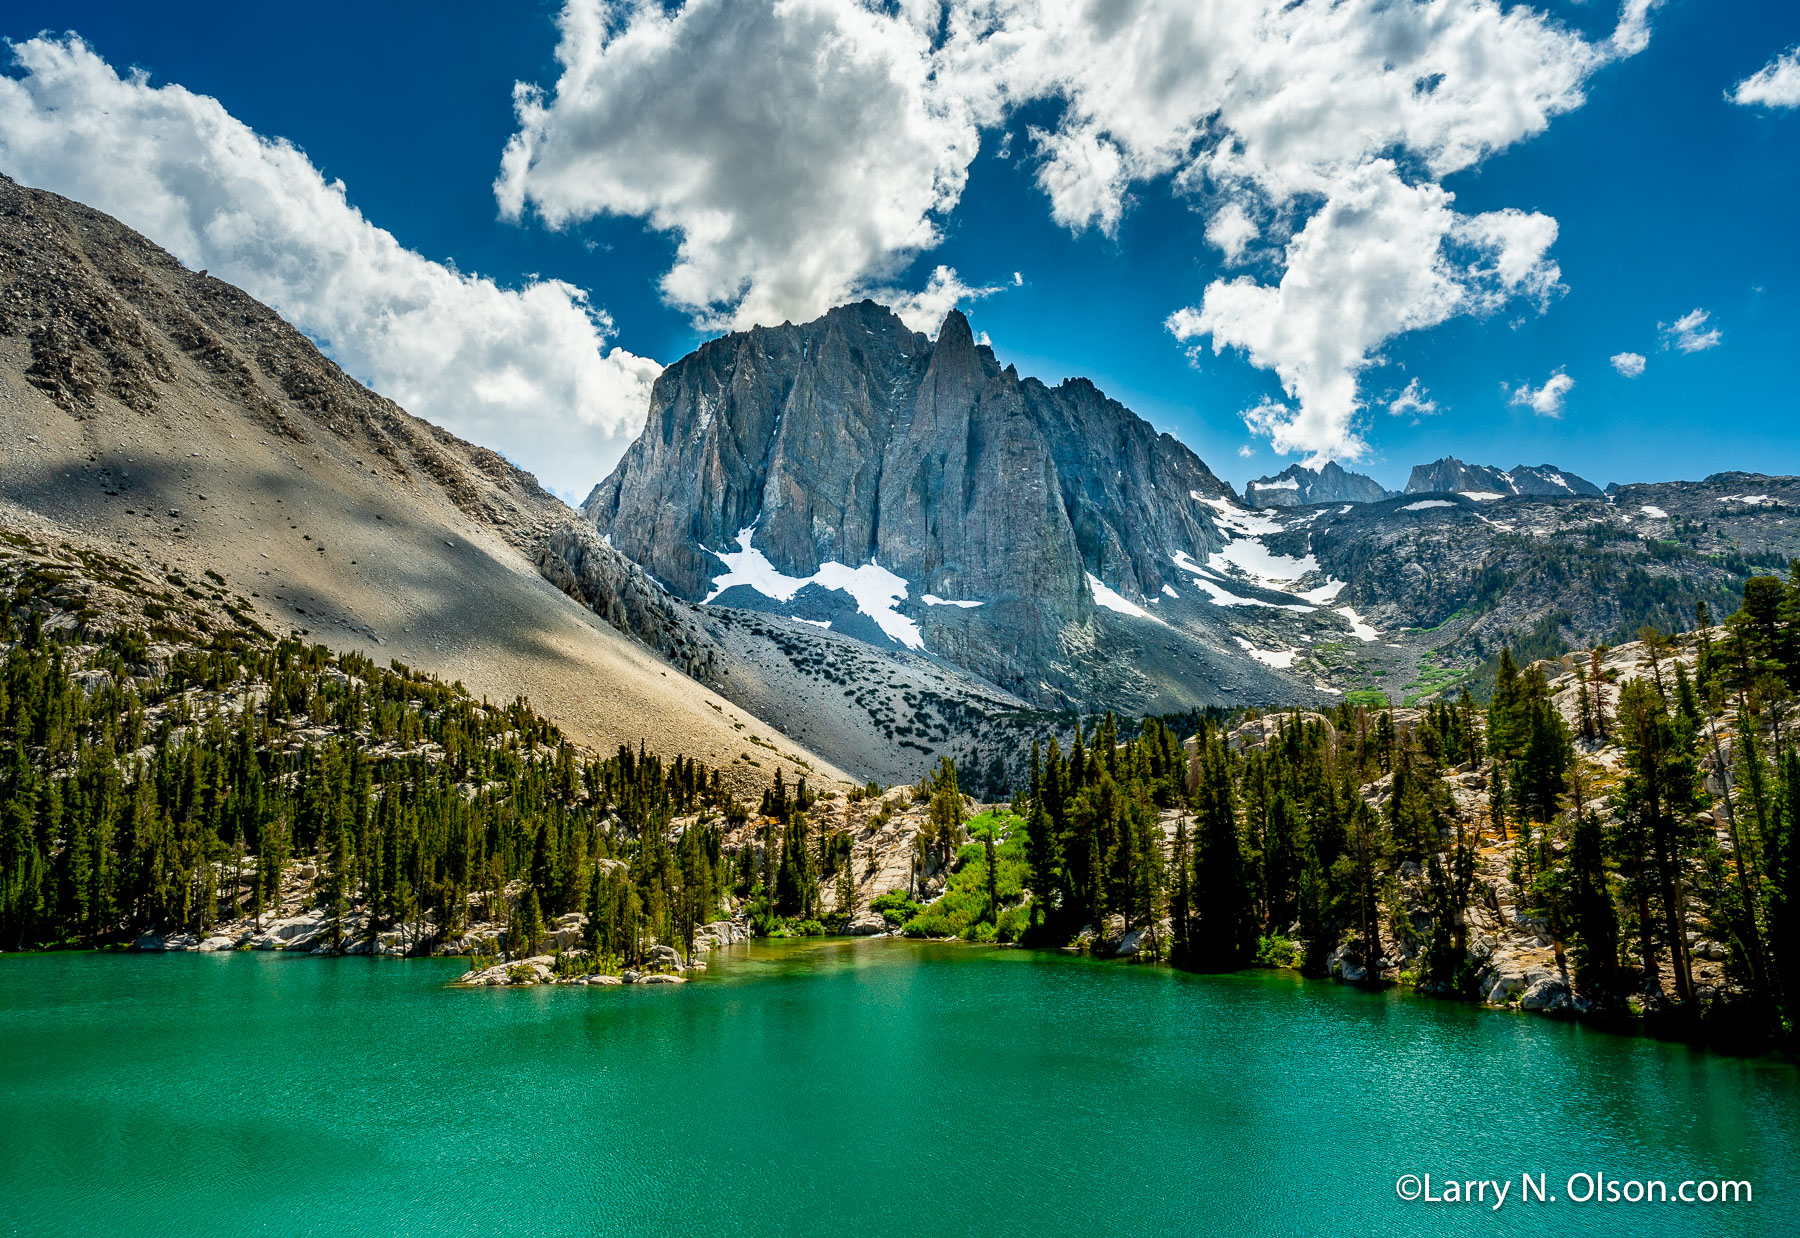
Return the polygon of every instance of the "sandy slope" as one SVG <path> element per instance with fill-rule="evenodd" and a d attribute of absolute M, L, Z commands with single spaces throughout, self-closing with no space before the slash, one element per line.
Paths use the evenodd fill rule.
<path fill-rule="evenodd" d="M 689 679 L 546 583 L 526 555 L 534 536 L 568 511 L 500 458 L 437 431 L 349 381 L 281 320 L 234 288 L 191 272 L 104 215 L 0 182 L 0 513 L 0 521 L 107 545 L 129 558 L 196 576 L 210 569 L 249 600 L 273 632 L 301 629 L 334 648 L 363 650 L 430 670 L 496 700 L 522 695 L 579 739 L 600 748 L 641 741 L 664 754 L 684 753 L 731 771 L 743 786 L 810 771 L 815 784 L 840 772 Z"/>

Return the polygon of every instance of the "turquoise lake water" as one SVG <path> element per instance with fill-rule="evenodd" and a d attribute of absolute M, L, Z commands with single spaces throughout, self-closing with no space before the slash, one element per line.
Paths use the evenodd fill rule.
<path fill-rule="evenodd" d="M 1800 1234 L 1800 1075 L 1786 1063 L 1746 1061 L 1542 1020 L 1272 974 L 1207 977 L 1028 952 L 875 940 L 736 946 L 689 986 L 466 991 L 446 988 L 461 962 L 228 955 L 50 955 L 0 957 L 0 1232 L 36 1235 L 877 1235 L 882 1236 L 1443 1233 Z M 1747 1179 L 1755 1201 L 1725 1205 L 1572 1203 L 1563 1188 L 1578 1170 L 1618 1179 Z M 1402 1174 L 1511 1180 L 1505 1207 L 1402 1201 L 1395 1183 Z M 1543 1173 L 1556 1203 L 1518 1202 L 1524 1172 Z"/>

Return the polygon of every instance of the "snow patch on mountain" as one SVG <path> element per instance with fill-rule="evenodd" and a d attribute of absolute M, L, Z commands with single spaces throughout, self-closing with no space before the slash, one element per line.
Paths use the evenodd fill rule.
<path fill-rule="evenodd" d="M 1301 651 L 1297 648 L 1283 651 L 1272 651 L 1259 649 L 1250 641 L 1241 636 L 1235 636 L 1235 640 L 1252 658 L 1275 669 L 1291 669 L 1294 661 Z"/>
<path fill-rule="evenodd" d="M 1214 580 L 1203 576 L 1194 576 L 1193 583 L 1208 594 L 1211 602 L 1216 605 L 1228 607 L 1261 607 L 1303 613 L 1312 613 L 1315 608 L 1309 605 L 1297 604 L 1282 604 L 1238 595 L 1225 588 Z"/>
<path fill-rule="evenodd" d="M 1176 551 L 1170 557 L 1177 567 L 1191 575 L 1197 576 L 1205 574 L 1205 570 L 1186 551 Z"/>
<path fill-rule="evenodd" d="M 1377 640 L 1380 634 L 1377 629 L 1365 622 L 1355 609 L 1349 606 L 1337 607 L 1336 612 L 1350 624 L 1352 634 L 1364 642 L 1372 642 Z"/>
<path fill-rule="evenodd" d="M 1162 620 L 1119 594 L 1090 572 L 1086 576 L 1095 603 L 1104 608 L 1119 613 L 1150 620 L 1160 624 Z"/>
<path fill-rule="evenodd" d="M 1311 554 L 1298 558 L 1272 552 L 1258 537 L 1228 541 L 1223 548 L 1209 556 L 1208 564 L 1214 571 L 1226 574 L 1236 571 L 1265 587 L 1282 588 L 1320 569 L 1317 559 Z"/>
<path fill-rule="evenodd" d="M 710 603 L 729 589 L 743 584 L 776 602 L 786 603 L 809 584 L 850 595 L 859 611 L 873 620 L 886 636 L 909 649 L 918 650 L 925 648 L 918 622 L 898 612 L 897 606 L 908 597 L 908 582 L 873 561 L 855 568 L 836 562 L 825 562 L 814 575 L 803 578 L 782 574 L 753 543 L 755 525 L 740 530 L 737 536 L 739 551 L 711 551 L 728 570 L 712 578 L 712 590 L 703 601 Z"/>
<path fill-rule="evenodd" d="M 1209 556 L 1208 565 L 1214 572 L 1227 576 L 1238 575 L 1261 587 L 1281 590 L 1320 568 L 1317 559 L 1310 554 L 1300 557 L 1279 554 L 1270 550 L 1261 538 L 1284 531 L 1284 526 L 1279 520 L 1263 512 L 1242 509 L 1223 497 L 1203 500 L 1217 515 L 1217 522 L 1227 534 L 1223 547 Z M 1176 559 L 1185 570 L 1194 570 Z"/>
<path fill-rule="evenodd" d="M 1247 537 L 1257 537 L 1281 532 L 1284 526 L 1274 516 L 1240 507 L 1227 498 L 1217 497 L 1199 499 L 1216 513 L 1217 522 L 1232 533 Z"/>

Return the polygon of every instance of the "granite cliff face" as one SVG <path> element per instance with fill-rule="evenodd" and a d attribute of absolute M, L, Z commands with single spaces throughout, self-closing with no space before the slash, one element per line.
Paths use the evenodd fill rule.
<path fill-rule="evenodd" d="M 1076 663 L 1092 645 L 1097 601 L 1135 606 L 1179 579 L 1176 556 L 1205 557 L 1225 542 L 1210 506 L 1233 494 L 1192 452 L 1078 378 L 1052 388 L 1001 366 L 958 311 L 948 315 L 935 342 L 909 330 L 886 308 L 863 301 L 802 325 L 755 329 L 712 341 L 666 370 L 654 388 L 646 431 L 581 509 L 596 530 L 672 592 L 688 600 L 758 608 L 768 600 L 814 605 L 819 623 L 848 622 L 851 598 L 872 639 L 929 651 L 1038 701 L 1083 699 Z"/>
<path fill-rule="evenodd" d="M 1292 465 L 1278 474 L 1249 482 L 1245 488 L 1245 500 L 1252 507 L 1292 507 L 1328 503 L 1366 503 L 1379 502 L 1394 496 L 1371 477 L 1345 470 L 1335 462 L 1328 462 L 1317 471 L 1299 464 Z"/>
<path fill-rule="evenodd" d="M 1518 466 L 1507 472 L 1490 466 L 1467 465 L 1451 456 L 1432 463 L 1414 467 L 1405 490 L 1406 494 L 1433 494 L 1460 493 L 1483 498 L 1522 497 L 1555 498 L 1598 498 L 1603 496 L 1601 489 L 1589 481 L 1551 465 Z"/>

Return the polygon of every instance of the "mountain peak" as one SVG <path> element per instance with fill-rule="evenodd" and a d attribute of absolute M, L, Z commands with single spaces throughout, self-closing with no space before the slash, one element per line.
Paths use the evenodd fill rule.
<path fill-rule="evenodd" d="M 975 345 L 974 334 L 967 318 L 960 310 L 952 308 L 946 315 L 940 327 L 936 340 L 935 347 L 939 349 L 950 348 L 960 350 L 965 349 L 972 350 Z"/>
<path fill-rule="evenodd" d="M 1379 502 L 1393 495 L 1372 478 L 1345 470 L 1335 462 L 1328 462 L 1317 471 L 1296 463 L 1273 477 L 1260 478 L 1245 484 L 1246 503 L 1255 507 L 1286 507 L 1325 503 L 1360 503 Z"/>
<path fill-rule="evenodd" d="M 646 430 L 582 508 L 596 529 L 678 596 L 694 601 L 794 615 L 943 657 L 1033 700 L 1058 706 L 1086 698 L 1086 683 L 1063 651 L 1091 640 L 1097 598 L 1114 599 L 1136 616 L 1180 582 L 1178 564 L 1203 559 L 1223 544 L 1209 503 L 1231 493 L 1196 455 L 1084 381 L 1053 388 L 999 365 L 960 311 L 945 315 L 935 342 L 858 317 L 837 318 L 835 332 L 809 322 L 713 341 L 668 367 L 654 387 Z"/>

